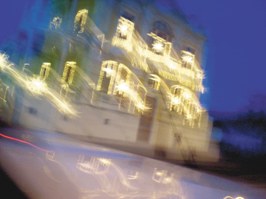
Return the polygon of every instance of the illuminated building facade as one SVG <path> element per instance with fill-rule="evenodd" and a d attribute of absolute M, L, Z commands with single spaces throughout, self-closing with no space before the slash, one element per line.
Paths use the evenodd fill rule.
<path fill-rule="evenodd" d="M 41 0 L 35 5 L 40 9 L 34 20 L 36 27 L 25 25 L 24 31 L 28 38 L 25 45 L 27 49 L 20 62 L 29 64 L 29 68 L 34 75 L 29 83 L 25 83 L 26 87 L 33 95 L 25 95 L 21 104 L 19 115 L 14 122 L 34 129 L 42 129 L 106 139 L 147 145 L 155 149 L 154 153 L 171 159 L 182 155 L 185 159 L 200 153 L 207 153 L 210 148 L 210 124 L 206 110 L 200 105 L 199 96 L 205 91 L 202 82 L 205 75 L 201 65 L 204 41 L 204 37 L 192 29 L 187 23 L 176 6 L 170 6 L 163 1 L 147 0 L 132 1 L 128 0 L 106 0 L 88 1 L 83 0 L 69 1 L 53 1 L 49 3 Z"/>

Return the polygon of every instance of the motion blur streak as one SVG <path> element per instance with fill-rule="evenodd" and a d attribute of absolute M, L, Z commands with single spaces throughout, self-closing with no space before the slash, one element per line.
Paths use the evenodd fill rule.
<path fill-rule="evenodd" d="M 6 54 L 0 53 L 0 70 L 8 74 L 12 79 L 16 80 L 19 85 L 24 89 L 31 93 L 31 94 L 39 96 L 40 95 L 47 98 L 57 109 L 59 111 L 64 114 L 72 116 L 76 116 L 78 114 L 75 110 L 72 106 L 72 105 L 67 102 L 58 94 L 53 90 L 47 86 L 45 82 L 37 78 L 31 78 L 27 76 L 20 72 L 15 68 L 13 63 L 9 62 L 8 57 Z"/>
<path fill-rule="evenodd" d="M 0 132 L 0 136 L 7 139 L 19 142 L 25 144 L 29 145 L 35 148 L 36 149 L 37 149 L 43 152 L 49 152 L 49 151 L 45 149 L 31 143 L 24 140 L 23 140 L 9 136 L 5 135 L 1 133 Z"/>

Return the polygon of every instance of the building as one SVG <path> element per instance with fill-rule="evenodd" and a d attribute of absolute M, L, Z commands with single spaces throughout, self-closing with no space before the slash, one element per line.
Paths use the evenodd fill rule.
<path fill-rule="evenodd" d="M 102 139 L 148 146 L 156 155 L 171 159 L 181 158 L 188 159 L 196 159 L 210 153 L 210 132 L 211 124 L 209 120 L 207 111 L 200 105 L 199 97 L 205 91 L 202 83 L 204 76 L 204 72 L 200 64 L 203 56 L 204 36 L 194 30 L 188 24 L 174 1 L 140 0 L 136 1 L 124 0 L 107 0 L 87 1 L 83 0 L 67 1 L 44 1 L 40 0 L 33 6 L 34 11 L 27 15 L 19 37 L 23 37 L 23 44 L 26 50 L 20 51 L 15 56 L 10 55 L 11 60 L 16 60 L 21 74 L 24 78 L 20 78 L 20 86 L 25 90 L 17 92 L 17 98 L 22 99 L 15 106 L 12 122 L 33 129 L 39 129 L 93 137 Z M 210 156 L 216 160 L 217 154 Z"/>

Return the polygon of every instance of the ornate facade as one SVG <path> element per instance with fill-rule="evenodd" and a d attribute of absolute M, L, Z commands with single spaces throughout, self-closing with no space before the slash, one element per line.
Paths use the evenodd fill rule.
<path fill-rule="evenodd" d="M 35 20 L 37 27 L 24 26 L 27 41 L 25 54 L 21 56 L 20 61 L 29 64 L 33 79 L 30 86 L 26 86 L 33 96 L 24 95 L 19 114 L 15 122 L 34 129 L 50 130 L 132 143 L 141 143 L 156 149 L 154 152 L 171 159 L 182 155 L 185 159 L 209 151 L 210 135 L 210 124 L 206 110 L 202 106 L 198 97 L 205 91 L 203 84 L 204 72 L 200 64 L 203 54 L 204 37 L 192 29 L 186 22 L 177 6 L 170 6 L 162 1 L 144 0 L 133 1 L 121 0 L 101 0 L 93 1 L 78 0 L 74 1 L 53 1 L 49 4 L 44 1 L 37 3 L 40 12 Z M 36 85 L 45 85 L 45 91 L 40 92 L 40 86 L 36 90 Z"/>

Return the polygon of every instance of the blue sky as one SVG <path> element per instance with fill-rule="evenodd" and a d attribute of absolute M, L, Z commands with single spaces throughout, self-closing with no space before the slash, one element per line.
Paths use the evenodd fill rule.
<path fill-rule="evenodd" d="M 209 110 L 227 112 L 233 112 L 241 110 L 249 103 L 249 98 L 258 93 L 266 95 L 266 33 L 266 0 L 224 0 L 220 1 L 216 0 L 178 0 L 180 6 L 191 22 L 203 28 L 207 37 L 207 54 L 205 67 L 207 78 L 204 85 L 209 89 L 204 98 Z"/>
<path fill-rule="evenodd" d="M 204 64 L 206 79 L 204 83 L 208 91 L 204 94 L 203 101 L 204 106 L 213 111 L 230 112 L 235 112 L 243 109 L 248 104 L 251 97 L 256 94 L 266 94 L 266 0 L 178 0 L 179 5 L 191 23 L 203 29 L 207 37 L 206 47 L 206 60 Z M 0 9 L 0 42 L 3 42 L 18 30 L 19 25 L 28 3 L 35 1 L 33 0 L 9 0 L 1 4 Z"/>

